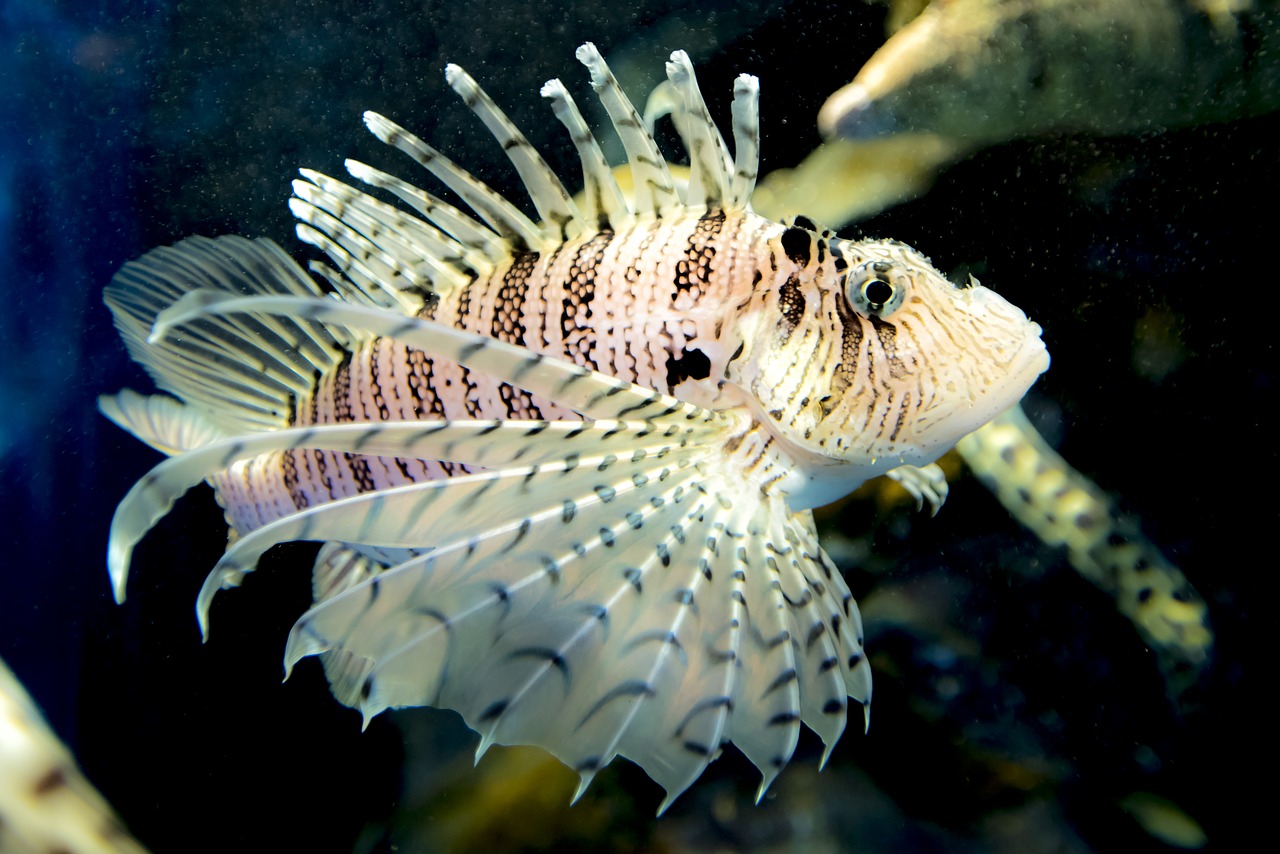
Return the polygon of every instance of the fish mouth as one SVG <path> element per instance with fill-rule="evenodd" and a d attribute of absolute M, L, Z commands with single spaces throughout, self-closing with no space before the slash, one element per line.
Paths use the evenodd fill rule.
<path fill-rule="evenodd" d="M 1050 367 L 1051 359 L 1049 352 L 1041 337 L 1042 329 L 1038 324 L 1029 321 L 1029 330 L 1032 334 L 1025 340 L 1014 362 L 1014 368 L 1007 377 L 1005 385 L 1014 397 L 1008 404 L 1000 409 L 1000 413 L 1019 402 L 1025 394 L 1043 373 Z"/>
<path fill-rule="evenodd" d="M 1006 358 L 999 361 L 999 368 L 990 379 L 968 395 L 951 400 L 950 405 L 935 411 L 927 427 L 907 442 L 916 444 L 919 453 L 903 460 L 917 466 L 932 461 L 954 446 L 960 439 L 978 429 L 1020 401 L 1036 380 L 1050 366 L 1050 356 L 1041 336 L 1042 330 L 1038 324 L 1024 319 L 1024 332 L 1016 349 Z"/>
<path fill-rule="evenodd" d="M 1018 348 L 1006 362 L 1006 370 L 994 381 L 971 399 L 968 406 L 959 407 L 947 419 L 950 429 L 943 431 L 951 435 L 948 448 L 966 435 L 978 429 L 1020 401 L 1042 373 L 1049 368 L 1051 361 L 1049 353 L 1042 339 L 1042 329 L 1037 323 L 1027 320 L 1026 332 Z"/>

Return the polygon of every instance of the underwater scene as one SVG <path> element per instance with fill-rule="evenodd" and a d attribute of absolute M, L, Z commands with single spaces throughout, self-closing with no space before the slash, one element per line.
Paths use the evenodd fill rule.
<path fill-rule="evenodd" d="M 0 468 L 5 561 L 0 570 L 0 853 L 60 851 L 1222 852 L 1266 846 L 1272 754 L 1260 686 L 1273 571 L 1275 430 L 1265 413 L 1276 379 L 1275 205 L 1280 191 L 1280 3 L 1267 0 L 754 0 L 739 2 L 161 2 L 0 0 Z"/>

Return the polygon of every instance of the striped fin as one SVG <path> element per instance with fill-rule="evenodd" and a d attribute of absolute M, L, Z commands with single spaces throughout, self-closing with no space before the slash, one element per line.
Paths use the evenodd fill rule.
<path fill-rule="evenodd" d="M 678 51 L 667 66 L 675 98 L 674 117 L 692 163 L 690 187 L 681 194 L 653 138 L 593 44 L 580 46 L 576 56 L 590 71 L 592 84 L 624 145 L 632 172 L 634 210 L 630 207 L 575 104 L 559 80 L 548 81 L 541 93 L 552 101 L 553 112 L 570 133 L 581 162 L 587 211 L 582 214 L 558 177 L 532 145 L 468 73 L 455 64 L 446 67 L 446 79 L 504 149 L 528 191 L 542 223 L 536 224 L 508 201 L 425 142 L 379 114 L 365 113 L 365 123 L 382 141 L 407 153 L 459 195 L 496 234 L 491 238 L 475 220 L 413 186 L 352 160 L 347 169 L 356 177 L 395 193 L 425 216 L 426 222 L 398 212 L 320 173 L 306 172 L 290 205 L 301 221 L 297 234 L 330 255 L 338 269 L 350 276 L 369 302 L 389 307 L 376 293 L 384 288 L 411 313 L 417 308 L 397 286 L 403 279 L 420 288 L 425 279 L 436 291 L 458 286 L 500 262 L 503 252 L 549 251 L 579 233 L 617 227 L 634 215 L 655 216 L 676 212 L 683 206 L 746 208 L 754 184 L 758 157 L 758 83 L 745 74 L 735 85 L 734 130 L 738 153 L 736 162 L 729 157 L 723 138 L 709 117 L 687 55 Z"/>
<path fill-rule="evenodd" d="M 559 79 L 547 81 L 541 91 L 542 96 L 551 100 L 554 113 L 569 132 L 580 158 L 584 179 L 583 197 L 587 206 L 586 216 L 589 222 L 594 222 L 598 231 L 612 228 L 630 218 L 631 213 L 624 196 L 595 138 L 591 133 L 575 103 Z"/>
<path fill-rule="evenodd" d="M 930 504 L 931 515 L 936 515 L 946 500 L 949 490 L 945 474 L 940 466 L 934 462 L 922 467 L 908 466 L 900 466 L 885 472 L 886 476 L 898 483 L 916 500 L 918 511 L 926 501 Z"/>
<path fill-rule="evenodd" d="M 341 543 L 327 542 L 321 549 L 314 563 L 312 576 L 313 602 L 320 603 L 379 575 L 386 569 L 385 565 Z M 368 660 L 341 650 L 320 653 L 320 659 L 332 693 L 339 702 L 353 708 L 359 708 L 360 690 L 373 665 Z"/>
<path fill-rule="evenodd" d="M 390 192 L 415 209 L 427 222 L 432 223 L 468 251 L 463 258 L 483 275 L 512 253 L 511 244 L 466 214 L 433 195 L 402 180 L 353 159 L 348 159 L 343 163 L 351 176 L 371 186 Z"/>
<path fill-rule="evenodd" d="M 483 253 L 468 249 L 435 227 L 334 179 L 312 170 L 303 169 L 299 171 L 306 180 L 292 182 L 296 198 L 290 201 L 291 209 L 300 220 L 318 228 L 308 209 L 317 207 L 345 225 L 357 230 L 360 236 L 389 257 L 392 266 L 383 282 L 400 286 L 425 284 L 435 291 L 442 292 L 470 282 L 479 273 L 488 274 L 494 266 Z M 337 240 L 342 234 L 326 231 Z"/>
<path fill-rule="evenodd" d="M 726 201 L 729 208 L 748 210 L 758 175 L 760 138 L 759 115 L 759 83 L 756 77 L 742 73 L 735 81 L 732 114 L 735 156 L 729 196 Z"/>
<path fill-rule="evenodd" d="M 424 304 L 423 294 L 431 290 L 431 280 L 409 265 L 403 264 L 366 239 L 361 233 L 297 197 L 289 200 L 290 211 L 301 221 L 296 228 L 298 238 L 326 252 L 349 282 L 356 286 L 356 292 L 344 287 L 340 291 L 345 299 L 394 309 L 406 314 L 416 313 Z M 362 218 L 357 211 L 347 210 L 344 215 L 348 221 L 358 221 Z"/>
<path fill-rule="evenodd" d="M 680 207 L 680 200 L 665 160 L 632 103 L 625 94 L 594 44 L 588 42 L 577 49 L 576 57 L 590 72 L 592 86 L 598 95 L 610 118 L 627 154 L 632 173 L 634 209 L 637 216 L 659 216 Z"/>
<path fill-rule="evenodd" d="M 576 468 L 571 474 L 575 481 L 567 492 L 562 486 L 563 471 L 545 471 L 524 483 L 524 475 L 504 479 L 506 488 L 522 491 L 519 505 L 489 501 L 488 514 L 472 511 L 456 534 L 442 523 L 431 527 L 438 540 L 423 539 L 434 550 L 383 573 L 376 581 L 322 603 L 301 619 L 291 635 L 287 666 L 334 643 L 379 663 L 377 692 L 370 691 L 363 709 L 370 715 L 390 705 L 440 703 L 438 679 L 424 679 L 417 653 L 407 654 L 409 645 L 430 646 L 441 631 L 464 630 L 503 611 L 519 609 L 528 626 L 510 625 L 501 643 L 549 642 L 557 636 L 551 628 L 567 616 L 574 628 L 602 623 L 594 589 L 635 589 L 624 566 L 641 552 L 654 556 L 657 537 L 700 493 L 691 486 L 700 477 L 696 462 L 714 452 L 710 443 L 659 458 L 653 455 L 640 462 Z M 479 670 L 500 669 L 507 658 L 486 642 L 469 653 L 482 659 L 469 663 L 467 680 L 456 687 L 458 692 L 490 690 Z M 456 478 L 443 482 L 443 500 L 449 500 L 449 491 L 463 492 L 475 485 Z M 429 617 L 421 635 L 403 623 L 416 617 Z M 568 597 L 569 615 L 555 613 L 551 600 Z M 477 714 L 480 724 L 498 717 L 497 711 L 490 715 Z M 532 724 L 550 725 L 544 716 L 534 715 Z M 605 617 L 603 632 L 619 625 Z M 453 643 L 446 634 L 436 646 Z"/>
<path fill-rule="evenodd" d="M 666 65 L 667 76 L 678 97 L 676 101 L 675 124 L 688 151 L 691 168 L 690 179 L 685 201 L 689 206 L 721 207 L 728 199 L 734 165 L 720 132 L 712 120 L 700 92 L 689 56 L 683 51 L 672 52 L 670 61 Z"/>
<path fill-rule="evenodd" d="M 183 334 L 157 345 L 148 339 L 157 316 L 189 291 L 235 295 L 278 293 L 318 298 L 321 290 L 274 242 L 227 236 L 215 240 L 199 237 L 189 238 L 172 247 L 159 248 L 124 266 L 103 295 L 132 357 L 147 368 L 159 387 L 186 401 L 201 400 L 200 412 L 216 427 L 230 434 L 282 427 L 291 414 L 294 399 L 309 393 L 316 373 L 339 362 L 348 338 L 308 319 L 294 317 L 206 316 L 184 327 Z"/>
<path fill-rule="evenodd" d="M 788 605 L 803 610 L 802 633 L 792 638 L 802 657 L 798 672 L 801 694 L 801 720 L 822 738 L 825 748 L 821 763 L 825 765 L 846 723 L 847 711 L 835 704 L 846 705 L 846 695 L 851 696 L 862 707 L 864 732 L 869 725 L 869 709 L 872 693 L 871 670 L 864 653 L 864 635 L 860 611 L 834 563 L 821 547 L 811 513 L 797 513 L 788 518 L 785 536 L 795 550 L 780 567 L 783 578 L 788 580 L 783 589 L 799 590 L 799 600 L 790 593 Z"/>
<path fill-rule="evenodd" d="M 665 705 L 647 710 L 643 727 L 636 721 L 616 745 L 617 752 L 641 762 L 669 792 L 662 809 L 699 775 L 723 742 L 735 742 L 763 773 L 757 800 L 792 754 L 802 721 L 817 733 L 831 751 L 844 729 L 848 685 L 860 685 L 860 677 L 850 671 L 849 654 L 837 655 L 837 648 L 862 649 L 851 632 L 844 629 L 847 591 L 820 551 L 802 551 L 796 520 L 782 503 L 746 497 L 728 480 L 703 483 L 707 494 L 703 507 L 685 532 L 680 555 L 673 555 L 670 570 L 654 573 L 655 591 L 639 620 L 651 629 L 635 634 L 652 639 L 665 632 L 673 637 L 663 654 L 690 660 L 682 670 L 671 666 L 662 675 L 673 681 Z M 795 537 L 797 546 L 779 548 L 786 537 Z M 695 666 L 695 653 L 704 649 L 701 668 Z"/>
<path fill-rule="evenodd" d="M 554 172 L 529 141 L 499 108 L 470 75 L 457 65 L 449 64 L 445 70 L 446 81 L 481 120 L 501 145 L 519 174 L 543 222 L 554 226 L 559 240 L 563 241 L 577 234 L 578 228 L 570 228 L 571 224 L 581 222 L 577 210 L 568 192 Z"/>
<path fill-rule="evenodd" d="M 557 242 L 543 234 L 543 230 L 498 193 L 447 158 L 434 148 L 388 119 L 370 110 L 364 114 L 365 125 L 382 141 L 406 153 L 455 192 L 491 227 L 516 250 L 530 249 L 540 251 Z"/>
<path fill-rule="evenodd" d="M 613 423 L 584 425 L 580 422 L 560 422 L 579 429 L 532 434 L 527 422 L 510 422 L 520 428 L 498 437 L 479 431 L 470 438 L 491 439 L 485 443 L 466 443 L 480 452 L 469 454 L 461 447 L 448 454 L 427 452 L 422 458 L 494 467 L 504 461 L 485 455 L 483 444 L 503 443 L 529 464 L 372 491 L 311 506 L 245 533 L 231 546 L 207 579 L 196 605 L 203 633 L 207 634 L 207 610 L 218 590 L 236 586 L 270 547 L 284 542 L 308 540 L 337 540 L 382 549 L 418 549 L 447 534 L 458 536 L 472 528 L 482 530 L 493 520 L 493 505 L 506 501 L 518 506 L 538 483 L 551 480 L 569 501 L 578 482 L 595 483 L 606 468 L 625 480 L 660 463 L 652 462 L 677 453 L 708 432 L 717 435 L 724 429 L 722 419 L 713 431 L 691 429 L 672 435 L 643 423 L 624 429 Z M 585 488 L 580 503 L 591 499 L 591 490 Z M 616 491 L 630 488 L 625 484 L 606 487 Z"/>
<path fill-rule="evenodd" d="M 832 650 L 855 648 L 851 618 L 804 646 L 815 599 L 839 615 L 849 597 L 837 574 L 819 596 L 803 573 L 823 570 L 783 571 L 772 581 L 750 562 L 755 536 L 768 528 L 782 535 L 790 528 L 785 504 L 741 496 L 741 486 L 715 475 L 722 435 L 636 466 L 582 467 L 573 512 L 566 514 L 561 474 L 547 470 L 528 481 L 513 473 L 508 487 L 524 491 L 507 514 L 490 513 L 483 530 L 429 524 L 423 541 L 433 549 L 318 604 L 294 625 L 286 653 L 286 669 L 308 655 L 337 650 L 369 664 L 358 703 L 366 719 L 388 707 L 423 704 L 456 709 L 481 736 L 480 754 L 492 744 L 539 744 L 581 774 L 580 795 L 597 771 L 619 754 L 638 762 L 667 792 L 661 810 L 693 781 L 730 738 L 761 768 L 765 787 L 790 757 L 802 720 L 832 745 L 843 727 L 846 684 L 862 685 L 861 676 Z M 812 557 L 795 550 L 797 565 Z M 443 488 L 464 490 L 455 478 Z"/>
<path fill-rule="evenodd" d="M 187 490 L 237 462 L 281 450 L 316 449 L 380 456 L 454 461 L 474 466 L 493 467 L 516 463 L 534 464 L 563 453 L 564 445 L 581 437 L 592 440 L 591 450 L 620 454 L 635 454 L 635 441 L 660 432 L 652 422 L 637 421 L 625 422 L 606 419 L 591 422 L 451 421 L 360 423 L 312 426 L 221 438 L 160 463 L 134 485 L 118 506 L 112 522 L 108 547 L 108 566 L 117 601 L 124 601 L 127 576 L 134 547 Z M 659 439 L 679 442 L 681 432 L 686 438 L 698 429 L 688 421 L 677 428 L 662 428 Z"/>

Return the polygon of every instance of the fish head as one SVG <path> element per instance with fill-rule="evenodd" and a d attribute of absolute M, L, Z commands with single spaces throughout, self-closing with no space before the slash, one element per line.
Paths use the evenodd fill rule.
<path fill-rule="evenodd" d="M 818 506 L 849 492 L 863 481 L 901 465 L 922 466 L 935 460 L 962 438 L 1019 401 L 1050 361 L 1038 326 L 1018 308 L 974 279 L 959 285 L 952 283 L 921 253 L 897 241 L 828 239 L 813 233 L 810 248 L 791 269 L 781 268 L 773 304 L 755 319 L 749 384 L 760 421 L 770 430 L 791 471 L 782 486 L 794 508 Z"/>

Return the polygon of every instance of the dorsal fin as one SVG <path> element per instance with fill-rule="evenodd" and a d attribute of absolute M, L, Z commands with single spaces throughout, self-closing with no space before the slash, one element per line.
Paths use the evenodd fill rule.
<path fill-rule="evenodd" d="M 448 64 L 445 71 L 446 81 L 481 120 L 501 145 L 519 174 L 544 224 L 554 226 L 560 241 L 573 236 L 580 230 L 580 219 L 576 207 L 559 178 L 524 135 L 497 106 L 473 78 L 457 65 Z"/>
<path fill-rule="evenodd" d="M 409 286 L 426 287 L 442 292 L 471 281 L 478 272 L 488 274 L 494 265 L 483 253 L 465 247 L 432 225 L 373 198 L 337 180 L 304 168 L 301 173 L 306 180 L 294 181 L 295 197 L 289 204 L 299 219 L 323 230 L 350 251 L 353 246 L 361 248 L 376 247 L 390 277 L 384 281 L 390 288 L 402 290 Z M 330 218 L 317 216 L 317 208 L 339 221 L 336 225 Z"/>
<path fill-rule="evenodd" d="M 542 96 L 551 100 L 554 113 L 569 132 L 581 162 L 584 180 L 583 197 L 588 208 L 586 215 L 603 229 L 630 216 L 631 211 L 619 186 L 595 138 L 591 133 L 575 103 L 559 79 L 547 81 L 541 91 Z"/>
<path fill-rule="evenodd" d="M 302 181 L 294 181 L 295 198 L 289 199 L 289 209 L 300 222 L 296 229 L 299 238 L 320 248 L 341 265 L 342 269 L 361 285 L 368 300 L 384 307 L 395 306 L 410 314 L 423 306 L 423 293 L 433 290 L 442 277 L 409 247 L 379 245 L 364 236 L 372 231 L 377 235 L 377 229 L 370 227 L 368 217 L 361 214 L 354 205 L 334 204 L 334 197 L 314 192 L 315 186 Z M 391 238 L 382 233 L 383 244 L 391 242 Z M 327 209 L 336 211 L 337 217 L 331 216 Z"/>
<path fill-rule="evenodd" d="M 759 81 L 754 75 L 742 74 L 735 81 L 732 112 L 735 155 L 734 168 L 729 197 L 726 201 L 729 207 L 748 210 L 758 174 L 760 134 L 759 121 Z"/>
<path fill-rule="evenodd" d="M 669 81 L 677 94 L 675 123 L 690 156 L 691 174 L 685 203 L 694 206 L 705 204 L 709 208 L 720 206 L 728 197 L 733 166 L 721 134 L 712 121 L 697 84 L 692 65 L 686 53 L 679 50 L 673 52 L 666 68 Z"/>
<path fill-rule="evenodd" d="M 338 180 L 309 169 L 299 169 L 300 173 L 308 184 L 298 180 L 293 183 L 295 194 L 339 217 L 347 209 L 355 209 L 357 219 L 352 224 L 360 225 L 366 236 L 376 242 L 384 239 L 422 256 L 432 269 L 432 280 L 463 281 L 471 277 L 461 272 L 463 268 L 490 268 L 493 264 L 484 253 L 463 244 L 433 225 L 372 197 Z"/>
<path fill-rule="evenodd" d="M 337 219 L 294 197 L 289 203 L 290 210 L 300 221 L 294 229 L 299 239 L 324 251 L 350 283 L 334 286 L 344 299 L 358 303 L 399 310 L 411 314 L 423 305 L 422 297 L 391 286 L 394 262 Z"/>
<path fill-rule="evenodd" d="M 667 66 L 669 79 L 650 101 L 670 113 L 691 160 L 689 181 L 676 181 L 648 129 L 593 44 L 581 46 L 576 57 L 588 68 L 593 86 L 625 148 L 631 170 L 633 202 L 628 202 L 570 94 L 558 79 L 550 80 L 541 91 L 569 133 L 580 159 L 584 182 L 583 213 L 543 158 L 471 76 L 455 64 L 446 67 L 446 80 L 506 150 L 543 221 L 537 224 L 499 194 L 414 135 L 377 113 L 365 113 L 365 123 L 382 141 L 407 153 L 459 195 L 485 224 L 411 184 L 355 161 L 346 161 L 349 173 L 371 185 L 386 189 L 414 208 L 422 218 L 405 213 L 330 177 L 304 169 L 290 206 L 301 221 L 298 236 L 326 251 L 337 271 L 322 264 L 311 266 L 340 292 L 361 302 L 412 313 L 421 307 L 424 291 L 444 292 L 488 275 L 511 254 L 528 250 L 544 252 L 577 235 L 620 226 L 636 216 L 659 216 L 679 213 L 684 207 L 746 209 L 755 183 L 759 148 L 758 83 L 746 74 L 735 83 L 733 112 L 736 160 L 730 157 L 722 135 L 711 120 L 686 53 L 674 52 Z"/>
<path fill-rule="evenodd" d="M 637 215 L 660 215 L 679 206 L 680 200 L 664 159 L 651 135 L 647 131 L 633 104 L 622 91 L 617 81 L 594 44 L 587 42 L 578 49 L 575 56 L 590 72 L 592 85 L 610 118 L 627 154 L 633 177 L 634 209 Z"/>
<path fill-rule="evenodd" d="M 497 192 L 454 163 L 434 148 L 393 122 L 377 113 L 370 111 L 363 114 L 366 125 L 381 141 L 398 149 L 412 157 L 456 193 L 500 235 L 510 241 L 515 249 L 542 249 L 546 242 L 542 229 Z"/>
<path fill-rule="evenodd" d="M 428 221 L 434 224 L 460 244 L 493 264 L 506 258 L 512 251 L 511 243 L 476 221 L 470 216 L 430 193 L 386 173 L 353 159 L 347 159 L 344 164 L 351 176 L 373 187 L 387 190 L 415 209 Z"/>

